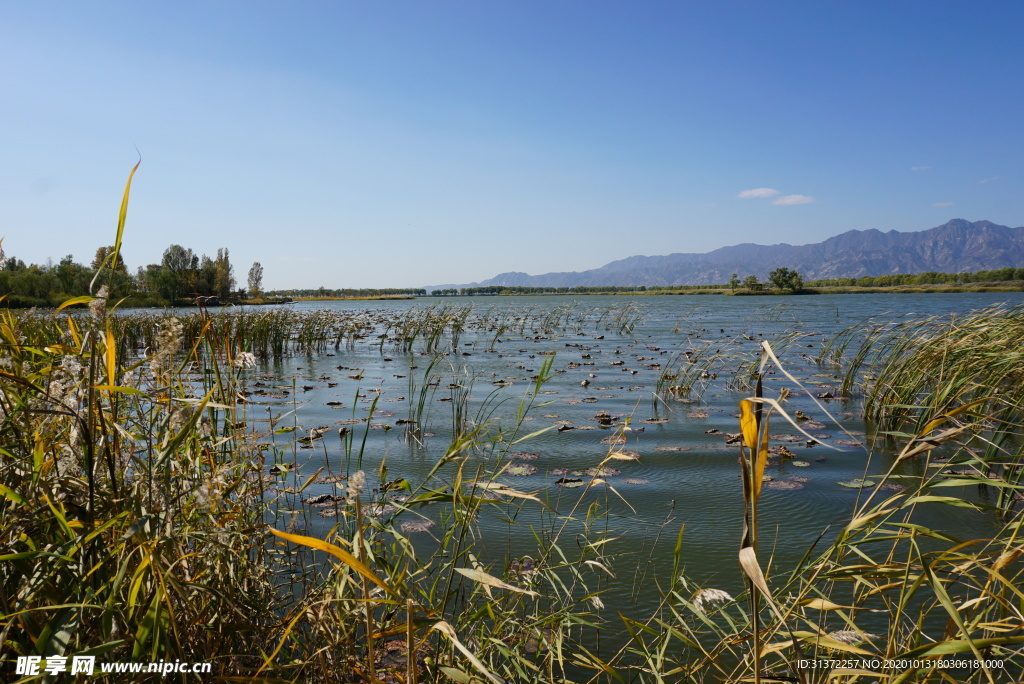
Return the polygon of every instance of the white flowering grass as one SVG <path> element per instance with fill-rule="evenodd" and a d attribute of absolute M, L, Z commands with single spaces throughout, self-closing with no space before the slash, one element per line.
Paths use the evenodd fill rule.
<path fill-rule="evenodd" d="M 720 603 L 727 603 L 735 600 L 731 595 L 724 591 L 718 589 L 710 588 L 699 591 L 693 598 L 692 603 L 695 609 L 699 612 L 705 612 L 714 605 Z"/>

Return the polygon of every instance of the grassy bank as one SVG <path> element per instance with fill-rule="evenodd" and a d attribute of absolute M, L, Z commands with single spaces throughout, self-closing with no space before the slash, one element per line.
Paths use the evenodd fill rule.
<path fill-rule="evenodd" d="M 1024 292 L 1024 282 L 1004 283 L 973 283 L 961 285 L 936 285 L 871 287 L 853 286 L 807 287 L 797 292 L 774 289 L 751 290 L 743 288 L 731 289 L 727 287 L 693 287 L 637 292 L 636 295 L 709 295 L 714 294 L 736 296 L 777 296 L 831 294 L 902 294 L 947 293 L 1012 292 Z"/>
<path fill-rule="evenodd" d="M 294 297 L 295 301 L 348 301 L 371 300 L 407 300 L 416 299 L 416 296 L 410 295 L 382 295 L 378 296 L 302 296 Z"/>
<path fill-rule="evenodd" d="M 570 293 L 553 291 L 521 292 L 511 291 L 443 295 L 439 296 L 482 297 L 563 296 L 570 294 L 574 296 L 613 295 L 624 296 L 696 295 L 757 296 L 782 296 L 828 294 L 890 294 L 1016 292 L 1024 291 L 1024 281 L 1005 282 L 925 285 L 862 286 L 853 285 L 841 286 L 807 286 L 795 292 L 767 287 L 758 289 L 724 286 L 690 286 L 637 289 L 627 288 L 591 288 L 586 291 L 574 291 Z M 322 298 L 297 298 L 302 299 L 359 299 L 343 297 L 326 297 Z M 365 299 L 385 299 L 390 297 L 368 297 Z M 411 296 L 394 298 L 415 298 Z"/>

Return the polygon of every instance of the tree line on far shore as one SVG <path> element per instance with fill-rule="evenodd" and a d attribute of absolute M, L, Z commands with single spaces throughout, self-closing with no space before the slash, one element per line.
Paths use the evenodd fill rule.
<path fill-rule="evenodd" d="M 164 252 L 160 263 L 139 267 L 135 273 L 130 273 L 120 253 L 113 258 L 114 247 L 104 246 L 98 248 L 91 263 L 87 265 L 75 261 L 73 255 L 68 255 L 57 263 L 27 264 L 15 256 L 7 257 L 0 244 L 0 296 L 5 296 L 1 305 L 13 307 L 55 307 L 74 297 L 96 294 L 94 279 L 101 264 L 110 271 L 99 278 L 108 288 L 108 297 L 117 300 L 125 299 L 128 306 L 169 306 L 197 304 L 213 305 L 249 301 L 262 297 L 263 266 L 256 261 L 248 271 L 247 288 L 237 288 L 228 248 L 218 249 L 215 258 L 199 254 L 173 243 Z"/>
<path fill-rule="evenodd" d="M 940 285 L 957 286 L 976 283 L 1024 282 L 1024 268 L 1004 268 L 971 272 L 951 273 L 930 271 L 916 274 L 897 274 L 827 279 L 806 280 L 796 271 L 785 267 L 772 270 L 765 282 L 760 281 L 756 275 L 749 275 L 741 280 L 735 272 L 727 284 L 715 285 L 676 285 L 648 287 L 648 291 L 696 290 L 719 289 L 762 291 L 769 289 L 794 292 L 804 291 L 810 288 L 843 287 L 881 288 L 888 287 Z"/>
<path fill-rule="evenodd" d="M 271 295 L 298 298 L 335 298 L 358 297 L 377 297 L 400 296 L 406 295 L 411 296 L 420 296 L 428 294 L 424 288 L 333 288 L 320 287 L 318 288 L 308 288 L 277 290 L 267 293 Z"/>
<path fill-rule="evenodd" d="M 127 306 L 219 305 L 232 303 L 265 301 L 266 297 L 290 298 L 299 297 L 477 296 L 490 295 L 633 293 L 699 290 L 724 290 L 758 292 L 773 291 L 797 293 L 813 288 L 836 287 L 889 287 L 939 285 L 958 286 L 967 284 L 1024 281 L 1024 268 L 1006 268 L 959 273 L 935 272 L 808 280 L 795 270 L 783 267 L 772 270 L 764 283 L 753 273 L 742 279 L 734 272 L 728 283 L 719 285 L 609 286 L 485 286 L 437 289 L 429 292 L 423 288 L 307 288 L 262 292 L 263 266 L 256 261 L 248 271 L 247 287 L 238 287 L 227 248 L 218 249 L 214 258 L 173 243 L 164 252 L 160 263 L 138 268 L 134 274 L 130 273 L 120 254 L 112 260 L 113 247 L 99 247 L 90 265 L 78 264 L 70 254 L 56 263 L 28 264 L 14 256 L 6 257 L 0 239 L 0 297 L 4 297 L 0 306 L 21 307 L 55 307 L 74 297 L 97 293 L 89 291 L 97 271 L 105 261 L 110 272 L 102 277 L 112 299 L 127 299 Z"/>

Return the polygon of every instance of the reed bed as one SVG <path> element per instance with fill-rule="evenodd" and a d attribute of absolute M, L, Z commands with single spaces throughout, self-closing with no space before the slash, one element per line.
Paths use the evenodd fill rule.
<path fill-rule="evenodd" d="M 821 352 L 822 361 L 840 364 L 846 369 L 842 384 L 843 392 L 863 392 L 865 416 L 887 429 L 900 429 L 909 419 L 916 427 L 925 424 L 934 412 L 952 410 L 961 405 L 979 402 L 978 410 L 1013 421 L 1024 405 L 1024 351 L 1019 343 L 1024 337 L 1024 307 L 995 306 L 965 315 L 910 317 L 890 323 L 853 326 L 830 342 Z"/>
<path fill-rule="evenodd" d="M 113 659 L 169 659 L 221 661 L 247 651 L 247 644 L 278 619 L 277 610 L 286 603 L 275 575 L 281 566 L 253 533 L 270 513 L 262 458 L 250 436 L 237 429 L 245 420 L 234 400 L 238 370 L 220 351 L 208 347 L 207 358 L 221 360 L 206 387 L 182 376 L 190 355 L 173 323 L 161 330 L 153 353 L 142 363 L 119 356 L 109 317 L 85 326 L 70 318 L 42 329 L 34 318 L 4 313 L 0 322 L 4 366 L 0 373 L 0 440 L 2 559 L 0 563 L 0 602 L 4 658 L 23 655 L 105 654 Z"/>
<path fill-rule="evenodd" d="M 109 660 L 206 660 L 222 675 L 250 681 L 538 682 L 687 681 L 864 681 L 887 676 L 893 681 L 1005 681 L 1022 673 L 1020 506 L 1011 476 L 1019 471 L 1020 453 L 1003 445 L 989 459 L 991 419 L 972 409 L 939 411 L 872 485 L 842 529 L 792 568 L 777 567 L 758 545 L 757 505 L 762 484 L 769 416 L 785 409 L 759 390 L 768 364 L 784 368 L 774 355 L 760 358 L 752 398 L 743 403 L 745 526 L 737 571 L 748 579 L 748 592 L 738 598 L 694 583 L 680 571 L 685 551 L 684 525 L 668 520 L 660 532 L 676 539 L 674 565 L 654 575 L 663 599 L 653 615 L 601 616 L 602 594 L 621 591 L 629 573 L 608 550 L 616 534 L 608 519 L 607 498 L 619 496 L 599 477 L 553 507 L 502 477 L 510 452 L 530 438 L 521 428 L 553 366 L 549 357 L 511 426 L 492 422 L 494 399 L 469 412 L 470 376 L 451 383 L 453 440 L 422 483 L 388 479 L 386 466 L 375 474 L 362 472 L 359 439 L 348 442 L 356 452 L 323 512 L 336 520 L 327 534 L 309 535 L 304 521 L 289 513 L 320 474 L 291 473 L 278 453 L 269 471 L 262 437 L 246 430 L 246 408 L 235 401 L 246 382 L 246 360 L 229 330 L 209 324 L 190 348 L 181 326 L 169 318 L 142 360 L 119 356 L 111 317 L 40 321 L 6 312 L 0 326 L 7 361 L 0 375 L 3 399 L 0 581 L 5 659 L 16 655 L 97 654 Z M 1001 520 L 990 537 L 962 543 L 918 524 L 920 507 L 983 508 L 969 493 L 980 486 L 1005 493 Z M 540 512 L 535 551 L 504 566 L 485 559 L 477 520 L 486 515 L 513 522 L 531 510 Z M 809 669 L 800 662 L 839 657 L 863 663 L 857 672 Z M 975 469 L 977 475 L 952 475 L 930 467 L 934 450 L 947 448 L 950 466 Z M 600 648 L 601 632 L 626 632 L 626 643 L 612 653 Z M 937 663 L 970 657 L 986 667 L 948 670 Z M 425 548 L 411 541 L 418 520 L 435 540 Z M 418 396 L 437 374 L 431 364 L 416 389 Z M 896 670 L 871 665 L 885 660 L 917 664 Z M 919 461 L 918 475 L 907 475 L 900 466 Z M 599 467 L 620 457 L 613 446 Z M 935 438 L 953 428 L 956 440 Z M 212 372 L 191 374 L 198 364 Z"/>
<path fill-rule="evenodd" d="M 468 383 L 454 392 L 455 438 L 424 482 L 388 481 L 384 467 L 374 476 L 359 470 L 361 455 L 354 459 L 325 511 L 338 521 L 325 536 L 306 536 L 303 523 L 288 513 L 319 473 L 289 480 L 287 463 L 277 458 L 269 470 L 257 435 L 245 431 L 246 409 L 237 402 L 250 361 L 223 328 L 207 325 L 190 349 L 181 324 L 169 317 L 143 360 L 120 358 L 111 317 L 53 322 L 44 331 L 67 341 L 61 345 L 43 342 L 36 317 L 5 313 L 0 324 L 5 362 L 0 377 L 3 401 L 2 450 L 0 596 L 4 661 L 17 656 L 97 655 L 108 661 L 210 661 L 219 675 L 253 681 L 460 681 L 529 678 L 556 682 L 580 653 L 572 645 L 586 627 L 601 562 L 601 544 L 563 544 L 557 531 L 543 530 L 545 545 L 513 571 L 486 569 L 473 553 L 480 545 L 475 522 L 480 515 L 514 516 L 522 503 L 544 504 L 498 480 L 509 450 L 526 438 L 515 425 L 494 433 L 486 410 L 468 414 Z M 430 508 L 439 520 L 433 552 L 419 555 L 393 514 Z M 538 387 L 552 373 L 550 358 L 538 376 Z M 201 360 L 206 372 L 195 376 L 188 369 Z M 531 398 L 516 412 L 524 418 Z"/>
<path fill-rule="evenodd" d="M 482 308 L 471 305 L 436 305 L 395 311 L 322 309 L 310 311 L 298 311 L 288 308 L 262 308 L 255 310 L 228 307 L 221 309 L 201 309 L 193 313 L 173 315 L 181 328 L 182 345 L 195 348 L 200 357 L 207 348 L 198 342 L 208 333 L 252 354 L 259 359 L 278 359 L 296 353 L 321 353 L 353 348 L 362 341 L 376 344 L 381 351 L 440 353 L 454 351 L 466 334 L 490 340 L 491 347 L 503 336 L 580 331 L 586 328 L 630 329 L 641 321 L 642 311 L 631 303 L 608 307 L 587 307 L 571 303 L 549 308 Z M 110 316 L 110 326 L 121 356 L 141 357 L 156 347 L 160 332 L 172 315 L 166 312 L 121 312 Z M 63 334 L 51 312 L 28 310 L 19 318 L 22 329 L 32 329 L 45 343 L 59 343 Z M 91 325 L 89 316 L 79 312 L 73 316 L 83 327 Z"/>
<path fill-rule="evenodd" d="M 702 339 L 694 333 L 680 345 L 681 349 L 673 354 L 664 365 L 656 385 L 656 392 L 660 395 L 698 402 L 705 392 L 715 386 L 723 385 L 728 389 L 738 391 L 752 390 L 761 372 L 759 344 L 763 337 L 748 334 L 736 336 L 730 339 Z M 782 355 L 790 354 L 808 335 L 796 327 L 771 336 L 767 342 Z"/>

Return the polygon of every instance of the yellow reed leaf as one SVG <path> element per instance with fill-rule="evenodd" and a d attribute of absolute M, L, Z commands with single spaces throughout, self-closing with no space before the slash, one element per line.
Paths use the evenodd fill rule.
<path fill-rule="evenodd" d="M 108 322 L 106 333 L 106 344 L 105 355 L 107 370 L 107 377 L 109 385 L 116 385 L 116 343 Z"/>
<path fill-rule="evenodd" d="M 832 602 L 826 599 L 814 598 L 798 603 L 800 605 L 819 610 L 832 610 L 853 609 L 849 606 L 843 606 Z"/>
<path fill-rule="evenodd" d="M 439 631 L 447 637 L 452 643 L 473 665 L 478 671 L 482 674 L 493 684 L 505 684 L 505 680 L 489 672 L 482 662 L 459 640 L 455 631 L 449 623 L 442 620 L 433 625 L 431 629 Z"/>
<path fill-rule="evenodd" d="M 86 295 L 82 295 L 84 296 L 80 296 L 68 299 L 58 306 L 57 309 L 59 311 L 67 307 L 77 304 L 88 303 L 94 300 L 96 298 Z"/>
<path fill-rule="evenodd" d="M 292 534 L 269 528 L 273 534 L 288 541 L 320 550 L 331 554 L 392 595 L 397 595 L 397 592 L 376 575 L 369 567 L 350 553 L 339 547 L 319 539 L 302 535 Z"/>
<path fill-rule="evenodd" d="M 497 494 L 516 498 L 520 498 L 532 500 L 538 503 L 544 503 L 535 496 L 495 482 L 476 482 L 474 486 Z"/>
<path fill-rule="evenodd" d="M 929 422 L 921 432 L 919 436 L 923 437 L 943 423 L 956 416 L 986 402 L 990 401 L 994 397 L 985 397 L 985 398 L 974 401 L 945 413 Z"/>
<path fill-rule="evenodd" d="M 745 398 L 740 403 L 740 425 L 745 445 L 749 448 L 752 455 L 752 490 L 751 495 L 755 505 L 759 499 L 763 484 L 764 472 L 767 464 L 768 448 L 768 440 L 767 429 L 762 429 L 754 410 L 754 402 Z"/>
<path fill-rule="evenodd" d="M 741 430 L 743 434 L 744 442 L 748 449 L 754 450 L 757 449 L 757 433 L 758 429 L 756 418 L 753 409 L 753 402 L 745 399 L 739 402 L 741 412 L 740 421 Z"/>
<path fill-rule="evenodd" d="M 486 586 L 509 590 L 515 592 L 533 596 L 540 596 L 537 592 L 525 589 L 508 584 L 493 576 L 480 570 L 464 568 L 455 568 L 456 571 L 466 577 Z"/>

